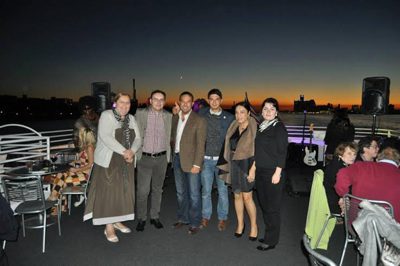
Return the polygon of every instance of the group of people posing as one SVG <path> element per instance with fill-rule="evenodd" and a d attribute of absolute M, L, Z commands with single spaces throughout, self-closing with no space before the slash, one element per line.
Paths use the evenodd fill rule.
<path fill-rule="evenodd" d="M 264 237 L 256 248 L 263 251 L 273 249 L 279 241 L 280 225 L 280 207 L 285 177 L 284 170 L 287 152 L 288 138 L 286 128 L 278 117 L 279 105 L 275 98 L 266 98 L 262 105 L 262 121 L 259 126 L 251 115 L 249 103 L 243 102 L 236 104 L 234 116 L 221 108 L 223 98 L 220 89 L 211 89 L 208 94 L 209 107 L 202 108 L 197 112 L 193 111 L 194 97 L 188 90 L 181 93 L 172 113 L 164 109 L 166 93 L 158 89 L 151 93 L 148 107 L 137 109 L 135 116 L 129 114 L 131 101 L 129 94 L 122 93 L 116 94 L 114 108 L 101 112 L 97 130 L 92 126 L 97 120 L 91 107 L 84 108 L 77 135 L 81 164 L 77 167 L 72 167 L 67 175 L 61 175 L 56 179 L 51 198 L 56 198 L 67 180 L 74 180 L 80 184 L 86 182 L 90 171 L 91 180 L 84 215 L 84 220 L 92 219 L 93 225 L 105 225 L 104 234 L 109 242 L 119 242 L 116 230 L 127 234 L 132 230 L 121 222 L 137 219 L 136 231 L 144 231 L 148 217 L 153 226 L 159 229 L 164 227 L 160 220 L 160 210 L 164 182 L 168 163 L 172 164 L 175 180 L 177 200 L 177 221 L 173 225 L 174 229 L 187 228 L 189 234 L 195 234 L 208 226 L 213 210 L 211 196 L 214 182 L 218 190 L 218 199 L 217 210 L 219 231 L 224 231 L 227 225 L 229 205 L 228 185 L 232 188 L 237 221 L 234 237 L 240 237 L 244 234 L 246 226 L 244 216 L 246 210 L 250 220 L 249 241 L 256 241 L 259 235 L 256 219 L 256 206 L 253 200 L 253 191 L 255 187 L 265 224 Z M 151 203 L 149 217 L 147 203 L 150 195 Z M 135 167 L 137 171 L 136 183 L 134 179 Z M 81 177 L 81 172 L 86 173 Z"/>
<path fill-rule="evenodd" d="M 251 115 L 249 103 L 241 102 L 234 106 L 234 115 L 221 108 L 223 98 L 220 89 L 213 89 L 208 92 L 208 105 L 197 112 L 193 111 L 194 97 L 188 90 L 181 93 L 172 113 L 164 109 L 167 94 L 160 90 L 153 91 L 149 98 L 149 107 L 137 109 L 135 116 L 129 115 L 131 100 L 128 94 L 120 93 L 116 95 L 113 109 L 102 112 L 99 119 L 93 105 L 82 103 L 83 114 L 76 124 L 76 144 L 80 151 L 78 158 L 79 164 L 56 177 L 50 199 L 57 199 L 61 188 L 70 185 L 79 185 L 85 183 L 90 175 L 92 179 L 84 214 L 84 220 L 92 219 L 93 225 L 105 225 L 104 233 L 107 240 L 114 243 L 119 241 L 116 230 L 128 234 L 132 230 L 121 222 L 137 219 L 136 230 L 144 232 L 148 218 L 148 199 L 150 195 L 150 224 L 159 229 L 164 227 L 160 220 L 160 211 L 164 180 L 169 162 L 173 168 L 178 206 L 177 220 L 172 227 L 176 229 L 187 228 L 189 234 L 195 234 L 208 226 L 212 213 L 212 191 L 215 183 L 218 193 L 217 214 L 219 231 L 224 231 L 227 226 L 229 203 L 228 185 L 232 190 L 237 221 L 234 236 L 238 238 L 244 234 L 246 228 L 244 216 L 246 211 L 250 220 L 248 239 L 255 242 L 260 235 L 256 220 L 256 206 L 253 200 L 253 193 L 255 189 L 266 228 L 257 249 L 263 251 L 274 249 L 279 242 L 281 201 L 285 182 L 285 164 L 287 156 L 288 136 L 286 128 L 278 116 L 279 104 L 275 98 L 266 98 L 262 104 L 260 125 Z M 383 145 L 379 154 L 379 139 L 372 137 L 364 137 L 357 144 L 353 143 L 355 130 L 347 116 L 338 111 L 328 126 L 325 141 L 328 146 L 327 150 L 324 185 L 331 211 L 339 214 L 344 206 L 340 197 L 349 192 L 356 196 L 372 199 L 387 200 L 394 205 L 396 221 L 400 221 L 400 155 L 395 145 Z M 137 175 L 135 183 L 135 167 Z M 82 199 L 74 205 L 82 203 Z"/>

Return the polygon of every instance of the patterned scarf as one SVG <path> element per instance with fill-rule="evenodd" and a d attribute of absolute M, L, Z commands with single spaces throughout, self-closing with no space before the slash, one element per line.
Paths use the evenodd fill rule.
<path fill-rule="evenodd" d="M 120 123 L 123 133 L 123 141 L 122 145 L 123 145 L 125 149 L 130 149 L 130 133 L 129 124 L 130 120 L 129 118 L 129 114 L 126 115 L 124 119 L 121 116 L 115 109 L 113 109 L 113 113 L 116 120 Z M 125 185 L 128 185 L 128 167 L 127 163 L 124 164 L 123 173 L 124 181 Z"/>
<path fill-rule="evenodd" d="M 277 117 L 272 120 L 265 120 L 260 124 L 259 128 L 259 132 L 262 132 L 270 126 L 275 126 L 275 125 L 278 121 Z"/>

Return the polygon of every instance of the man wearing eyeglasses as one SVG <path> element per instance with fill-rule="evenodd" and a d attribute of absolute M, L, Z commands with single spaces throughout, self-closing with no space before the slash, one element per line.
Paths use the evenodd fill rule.
<path fill-rule="evenodd" d="M 147 218 L 147 204 L 149 193 L 151 196 L 150 223 L 158 229 L 164 228 L 159 218 L 160 208 L 162 199 L 163 185 L 166 173 L 167 165 L 170 160 L 170 142 L 172 114 L 163 109 L 165 104 L 166 96 L 165 92 L 158 90 L 154 90 L 151 94 L 149 101 L 151 105 L 147 108 L 138 109 L 135 115 L 141 136 L 143 137 L 142 146 L 137 153 L 137 168 L 138 172 L 137 177 L 137 211 L 138 223 L 136 229 L 138 231 L 144 231 Z"/>

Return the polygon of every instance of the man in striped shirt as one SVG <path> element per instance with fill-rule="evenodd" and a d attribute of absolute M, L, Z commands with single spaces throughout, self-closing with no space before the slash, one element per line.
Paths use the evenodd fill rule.
<path fill-rule="evenodd" d="M 150 105 L 148 108 L 138 109 L 135 115 L 140 132 L 143 139 L 143 145 L 137 154 L 137 211 L 138 223 L 136 229 L 139 232 L 144 230 L 147 218 L 147 205 L 149 194 L 151 194 L 150 223 L 158 229 L 164 228 L 159 219 L 159 216 L 163 190 L 162 189 L 166 173 L 167 165 L 170 160 L 170 147 L 171 125 L 172 114 L 164 109 L 166 94 L 160 90 L 156 90 L 151 93 L 150 100 Z"/>

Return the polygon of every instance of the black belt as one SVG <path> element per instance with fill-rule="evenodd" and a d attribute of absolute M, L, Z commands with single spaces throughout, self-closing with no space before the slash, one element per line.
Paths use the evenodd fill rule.
<path fill-rule="evenodd" d="M 166 154 L 166 151 L 162 151 L 164 152 L 154 153 L 153 154 L 151 153 L 142 152 L 142 153 L 144 156 L 148 156 L 154 158 L 159 157 Z"/>

